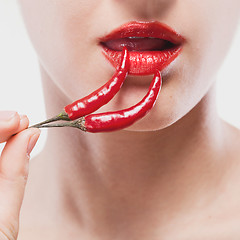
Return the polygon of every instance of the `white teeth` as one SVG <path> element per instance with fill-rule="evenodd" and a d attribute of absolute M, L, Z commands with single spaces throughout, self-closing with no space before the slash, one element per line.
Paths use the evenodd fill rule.
<path fill-rule="evenodd" d="M 143 39 L 145 37 L 127 37 L 130 39 Z"/>
<path fill-rule="evenodd" d="M 152 37 L 137 37 L 133 36 L 135 37 L 127 37 L 130 39 L 142 39 L 146 38 L 153 39 Z"/>

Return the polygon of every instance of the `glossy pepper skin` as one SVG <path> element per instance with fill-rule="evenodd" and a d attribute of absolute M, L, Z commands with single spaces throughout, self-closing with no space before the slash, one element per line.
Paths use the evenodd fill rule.
<path fill-rule="evenodd" d="M 160 71 L 157 70 L 152 81 L 147 93 L 141 101 L 135 105 L 129 108 L 123 110 L 96 114 L 92 114 L 84 117 L 80 120 L 82 126 L 81 129 L 85 131 L 94 133 L 101 132 L 106 132 L 118 130 L 125 128 L 131 125 L 138 120 L 145 116 L 150 110 L 154 106 L 161 89 L 162 81 Z"/>
<path fill-rule="evenodd" d="M 92 93 L 87 96 L 76 101 L 66 106 L 64 109 L 70 120 L 74 120 L 86 115 L 90 114 L 109 102 L 115 95 L 120 89 L 122 85 L 128 74 L 129 66 L 130 66 L 129 55 L 128 51 L 126 47 L 124 47 L 122 52 L 121 63 L 115 74 L 113 76 L 108 82 L 98 89 Z"/>

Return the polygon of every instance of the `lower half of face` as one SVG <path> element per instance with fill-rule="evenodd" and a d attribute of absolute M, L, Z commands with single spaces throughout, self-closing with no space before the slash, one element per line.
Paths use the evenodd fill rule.
<path fill-rule="evenodd" d="M 131 58 L 131 71 L 119 93 L 106 105 L 101 108 L 98 112 L 118 110 L 136 104 L 146 93 L 153 77 L 152 72 L 156 67 L 162 71 L 163 84 L 159 97 L 154 107 L 145 118 L 132 126 L 129 130 L 153 130 L 165 128 L 184 116 L 206 95 L 214 81 L 214 77 L 225 56 L 237 26 L 240 9 L 240 2 L 236 0 L 231 1 L 225 0 L 202 1 L 192 0 L 181 1 L 173 0 L 146 1 L 138 0 L 119 1 L 115 0 L 60 0 L 56 1 L 40 0 L 19 0 L 20 5 L 25 22 L 31 39 L 39 57 L 40 63 L 55 84 L 69 100 L 66 104 L 78 99 L 90 93 L 108 81 L 115 72 L 114 63 L 114 57 L 106 59 L 106 49 L 115 52 L 120 51 L 122 46 L 127 46 L 132 54 L 136 54 L 149 52 L 153 59 L 160 52 L 168 51 L 175 47 L 182 47 L 179 55 L 169 60 L 168 64 L 147 65 L 148 70 L 141 72 L 141 68 L 134 69 L 133 65 L 137 63 Z M 152 34 L 148 23 L 154 21 L 168 25 L 171 29 L 155 27 Z M 134 29 L 130 26 L 133 21 L 141 22 L 140 30 Z M 176 40 L 176 34 L 171 32 L 176 32 L 181 35 L 184 41 Z M 119 29 L 120 25 L 125 27 Z"/>

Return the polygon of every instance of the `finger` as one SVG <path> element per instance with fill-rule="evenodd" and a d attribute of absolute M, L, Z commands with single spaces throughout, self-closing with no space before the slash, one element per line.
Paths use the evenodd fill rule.
<path fill-rule="evenodd" d="M 40 134 L 40 130 L 35 128 L 25 130 L 10 138 L 7 142 L 4 148 L 0 158 L 0 222 L 7 221 L 12 222 L 8 219 L 18 219 L 21 206 L 24 194 L 25 187 L 28 174 L 29 155 L 35 145 Z"/>
<path fill-rule="evenodd" d="M 0 111 L 0 143 L 7 141 L 12 135 L 28 127 L 29 121 L 26 115 L 22 115 L 20 116 L 17 112 L 9 111 Z"/>

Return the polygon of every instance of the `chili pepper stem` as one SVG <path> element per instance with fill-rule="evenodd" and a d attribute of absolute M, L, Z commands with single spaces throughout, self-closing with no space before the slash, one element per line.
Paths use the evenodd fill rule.
<path fill-rule="evenodd" d="M 50 124 L 38 124 L 30 127 L 43 128 L 61 127 L 72 127 L 77 128 L 83 131 L 86 131 L 86 128 L 84 126 L 84 120 L 85 122 L 84 118 L 80 118 L 78 119 L 73 121 L 65 122 Z"/>
<path fill-rule="evenodd" d="M 41 125 L 49 123 L 56 121 L 62 120 L 67 121 L 71 121 L 71 119 L 69 118 L 67 113 L 63 110 L 61 113 L 54 117 L 46 120 L 37 124 L 31 126 L 31 128 L 37 128 L 41 127 Z"/>

